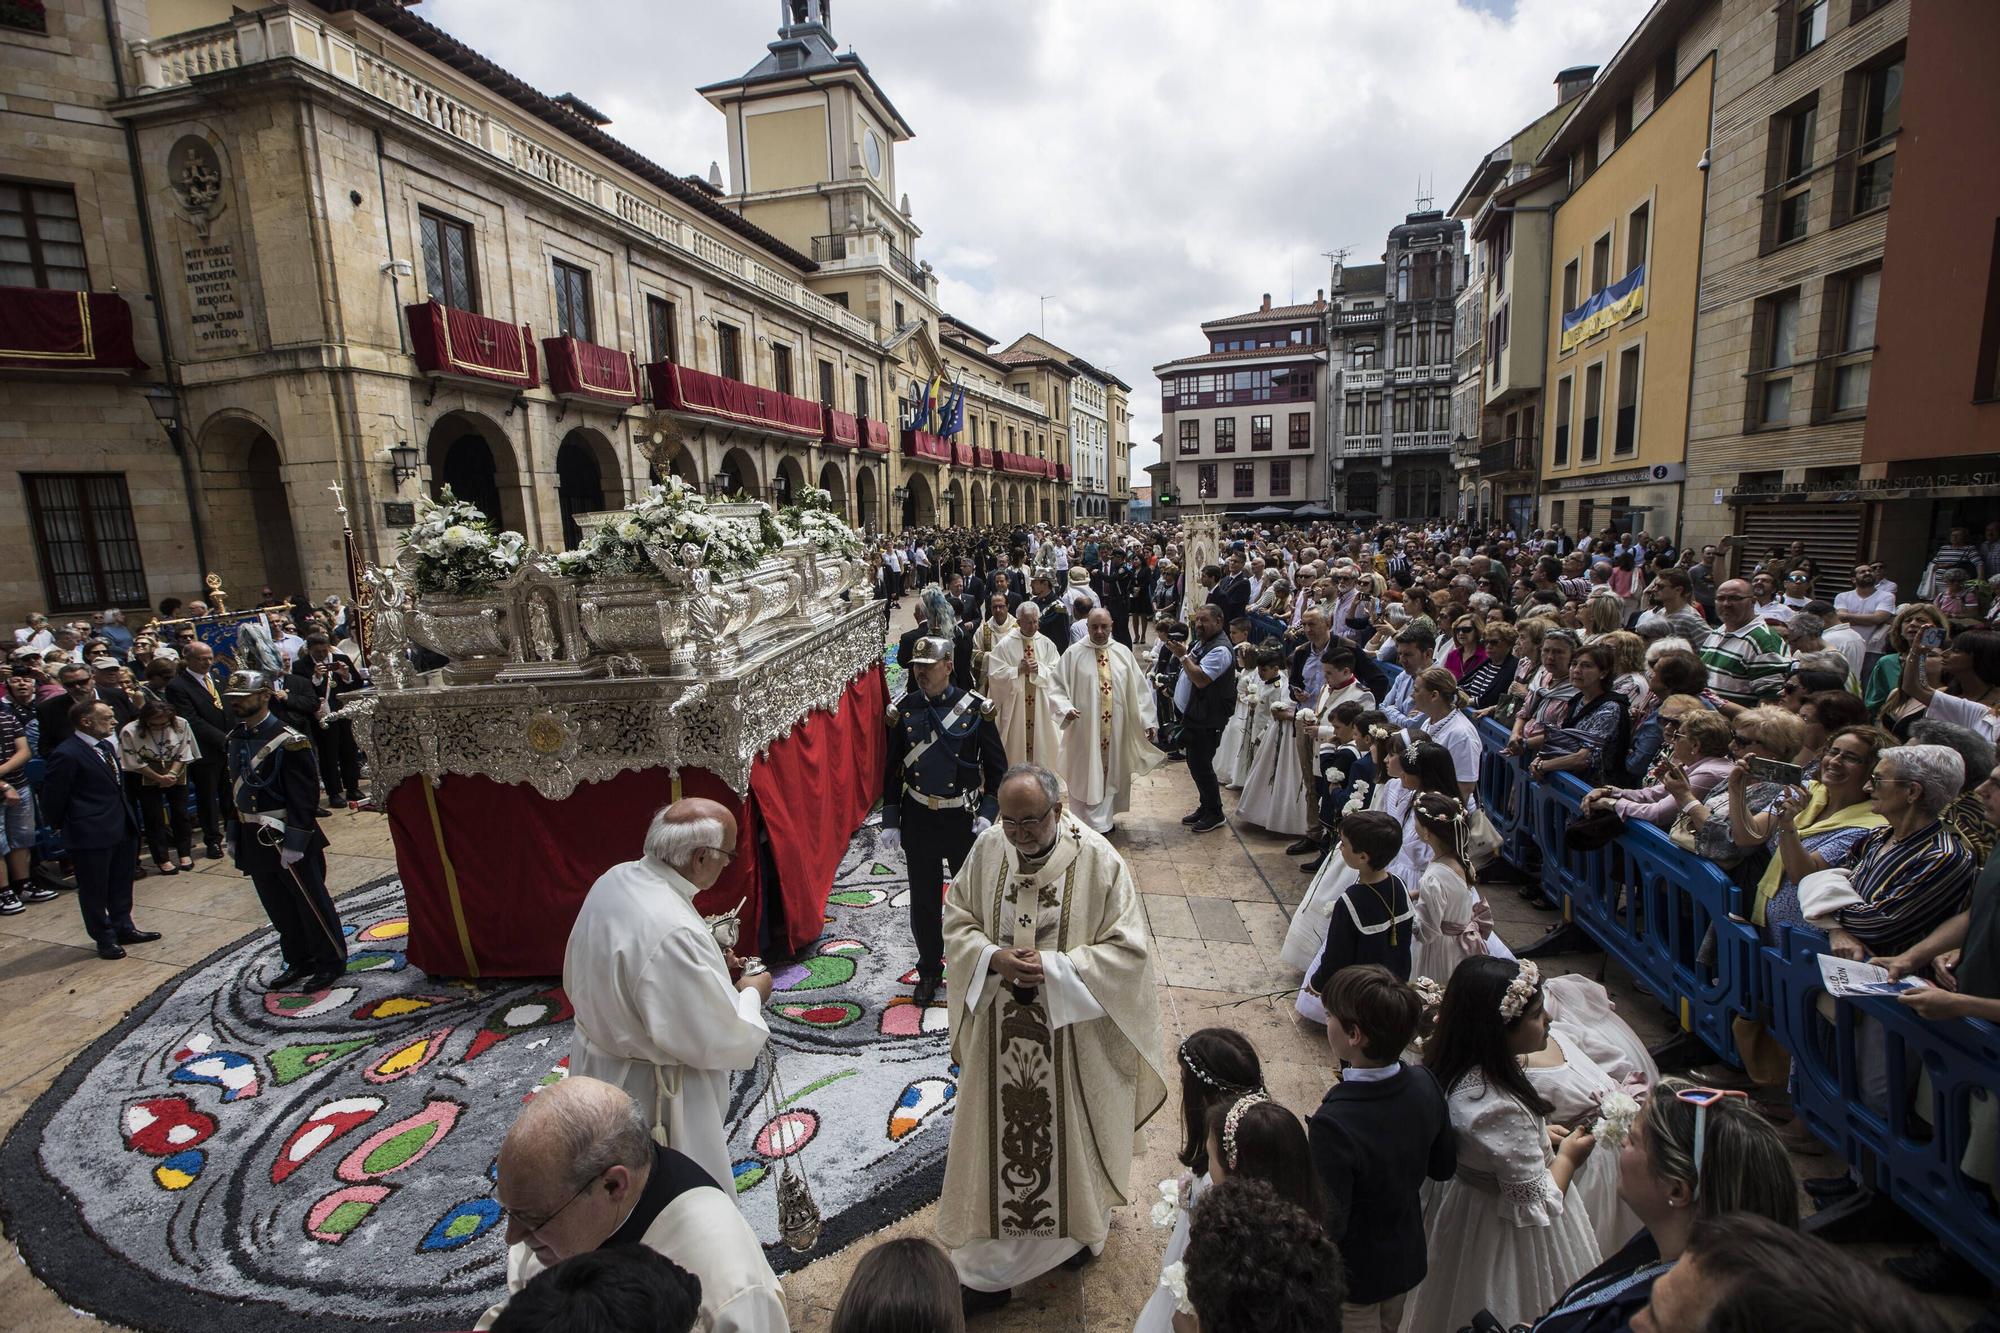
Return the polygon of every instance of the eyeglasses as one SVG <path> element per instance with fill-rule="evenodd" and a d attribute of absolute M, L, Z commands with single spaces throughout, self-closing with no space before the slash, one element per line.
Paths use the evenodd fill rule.
<path fill-rule="evenodd" d="M 1663 719 L 1659 725 L 1663 734 L 1671 734 L 1678 733 L 1682 728 L 1681 722 L 1676 719 Z"/>
<path fill-rule="evenodd" d="M 702 849 L 722 857 L 726 866 L 736 858 L 737 854 L 734 849 L 722 847 L 709 847 Z"/>
<path fill-rule="evenodd" d="M 1729 742 L 1730 748 L 1753 746 L 1756 742 L 1756 737 L 1733 732 Z"/>
<path fill-rule="evenodd" d="M 518 1223 L 526 1233 L 534 1234 L 552 1224 L 559 1215 L 598 1183 L 599 1178 L 594 1177 L 575 1192 L 558 1208 L 540 1219 L 534 1219 L 516 1210 L 501 1206 L 499 1210 L 502 1220 Z"/>
<path fill-rule="evenodd" d="M 1675 1091 L 1676 1098 L 1695 1107 L 1695 1122 L 1693 1140 L 1694 1194 L 1697 1198 L 1700 1192 L 1702 1169 L 1705 1152 L 1705 1125 L 1708 1108 L 1729 1097 L 1749 1102 L 1748 1093 L 1742 1090 L 1701 1087 L 1691 1087 Z"/>
<path fill-rule="evenodd" d="M 1039 814 L 1021 819 L 1003 818 L 999 821 L 1004 828 L 1019 831 L 1031 829 L 1043 823 L 1054 810 L 1055 806 L 1051 805 Z"/>

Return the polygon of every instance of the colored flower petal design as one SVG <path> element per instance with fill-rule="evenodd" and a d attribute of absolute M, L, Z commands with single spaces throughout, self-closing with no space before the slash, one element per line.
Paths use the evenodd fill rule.
<path fill-rule="evenodd" d="M 887 900 L 889 895 L 886 891 L 877 889 L 854 888 L 838 890 L 830 894 L 828 900 L 830 904 L 846 907 L 863 908 L 873 907 Z"/>
<path fill-rule="evenodd" d="M 277 1049 L 268 1056 L 275 1086 L 284 1086 L 332 1061 L 338 1060 L 373 1043 L 373 1037 L 339 1041 L 303 1044 Z"/>
<path fill-rule="evenodd" d="M 366 951 L 350 954 L 345 969 L 348 974 L 367 971 L 402 971 L 407 962 L 404 952 L 384 950 L 380 951 Z"/>
<path fill-rule="evenodd" d="M 845 1027 L 859 1020 L 864 1012 L 860 1005 L 845 1001 L 830 1001 L 822 1004 L 786 1003 L 772 1005 L 768 1011 L 790 1022 L 809 1028 L 834 1029 Z"/>
<path fill-rule="evenodd" d="M 407 917 L 398 916 L 377 921 L 358 931 L 353 937 L 356 943 L 384 943 L 407 938 L 409 925 Z"/>
<path fill-rule="evenodd" d="M 438 995 L 392 995 L 368 1002 L 356 1009 L 350 1016 L 357 1020 L 370 1020 L 396 1018 L 452 1001 L 453 997 Z"/>
<path fill-rule="evenodd" d="M 501 1206 L 493 1198 L 479 1197 L 464 1201 L 456 1205 L 440 1218 L 418 1244 L 419 1252 L 432 1252 L 453 1250 L 472 1242 L 489 1231 L 502 1220 Z"/>
<path fill-rule="evenodd" d="M 769 1161 L 792 1155 L 802 1150 L 817 1134 L 819 1123 L 817 1113 L 801 1108 L 784 1112 L 768 1122 L 755 1138 L 753 1147 L 759 1156 Z"/>
<path fill-rule="evenodd" d="M 191 1148 L 171 1155 L 156 1165 L 152 1173 L 156 1184 L 162 1189 L 172 1192 L 188 1188 L 201 1173 L 206 1166 L 206 1152 L 198 1148 Z"/>
<path fill-rule="evenodd" d="M 493 1010 L 486 1019 L 462 1058 L 462 1062 L 469 1062 L 501 1042 L 535 1029 L 566 1021 L 573 1016 L 574 1011 L 560 987 L 553 987 L 523 999 L 515 1000 Z"/>
<path fill-rule="evenodd" d="M 345 1007 L 360 993 L 357 986 L 340 986 L 317 992 L 304 993 L 290 992 L 267 992 L 263 1000 L 265 1011 L 269 1014 L 290 1019 L 313 1018 L 330 1011 Z"/>
<path fill-rule="evenodd" d="M 126 1107 L 121 1118 L 126 1147 L 152 1157 L 166 1157 L 204 1142 L 216 1131 L 217 1123 L 212 1117 L 196 1107 L 187 1096 L 177 1094 L 143 1100 Z"/>
<path fill-rule="evenodd" d="M 942 1000 L 920 1010 L 909 996 L 898 996 L 891 999 L 881 1012 L 879 1026 L 882 1035 L 894 1038 L 911 1038 L 922 1034 L 945 1032 L 948 1028 L 948 1010 Z"/>
<path fill-rule="evenodd" d="M 361 1224 L 392 1191 L 389 1187 L 377 1185 L 355 1185 L 334 1192 L 317 1201 L 308 1211 L 305 1222 L 307 1236 L 327 1244 L 339 1244 Z"/>
<path fill-rule="evenodd" d="M 270 1175 L 273 1185 L 281 1183 L 328 1144 L 373 1118 L 387 1104 L 381 1097 L 365 1096 L 333 1100 L 315 1108 L 289 1135 L 273 1162 Z"/>
<path fill-rule="evenodd" d="M 221 1101 L 225 1104 L 257 1096 L 261 1089 L 257 1065 L 252 1058 L 238 1052 L 225 1051 L 205 1054 L 195 1054 L 168 1074 L 170 1082 L 216 1086 L 223 1090 Z"/>
<path fill-rule="evenodd" d="M 362 1076 L 367 1082 L 378 1084 L 393 1082 L 427 1065 L 443 1049 L 454 1028 L 447 1027 L 409 1042 L 362 1071 Z"/>
<path fill-rule="evenodd" d="M 464 1108 L 462 1104 L 448 1099 L 435 1099 L 424 1110 L 377 1132 L 357 1146 L 341 1163 L 334 1173 L 342 1180 L 359 1183 L 402 1170 L 418 1161 L 447 1136 Z"/>
<path fill-rule="evenodd" d="M 888 1119 L 887 1134 L 892 1141 L 899 1141 L 949 1105 L 955 1096 L 955 1082 L 938 1078 L 924 1078 L 909 1084 L 900 1096 Z"/>

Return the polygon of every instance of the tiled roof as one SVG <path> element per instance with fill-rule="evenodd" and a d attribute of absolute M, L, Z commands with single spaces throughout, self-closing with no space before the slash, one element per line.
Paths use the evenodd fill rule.
<path fill-rule="evenodd" d="M 1337 289 L 1344 293 L 1370 293 L 1386 291 L 1386 264 L 1346 266 L 1343 271 L 1341 288 Z"/>
<path fill-rule="evenodd" d="M 1327 304 L 1323 299 L 1311 302 L 1257 310 L 1204 322 L 1201 327 L 1205 329 L 1242 323 L 1265 323 L 1324 313 Z"/>
<path fill-rule="evenodd" d="M 1253 358 L 1268 359 L 1324 359 L 1326 348 L 1321 345 L 1289 345 L 1281 347 L 1237 350 L 1194 355 L 1175 359 L 1154 368 L 1158 371 L 1186 365 Z"/>

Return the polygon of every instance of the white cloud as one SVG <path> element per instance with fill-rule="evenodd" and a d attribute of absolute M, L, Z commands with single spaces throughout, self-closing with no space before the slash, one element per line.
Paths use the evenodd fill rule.
<path fill-rule="evenodd" d="M 1199 350 L 1200 320 L 1255 307 L 1262 293 L 1308 300 L 1328 279 L 1323 250 L 1354 246 L 1349 262 L 1372 262 L 1425 182 L 1445 207 L 1483 154 L 1552 104 L 1557 69 L 1606 61 L 1644 13 L 1648 0 L 1515 0 L 1428 0 L 840 0 L 832 9 L 836 40 L 857 52 L 919 136 L 898 149 L 898 177 L 925 234 L 917 253 L 938 268 L 944 307 L 1003 340 L 1040 327 L 1045 293 L 1048 336 L 1132 384 L 1135 480 L 1161 424 L 1154 364 Z M 748 70 L 774 35 L 780 6 L 767 0 L 595 0 L 567 9 L 536 0 L 428 0 L 418 12 L 547 93 L 573 92 L 614 118 L 609 131 L 676 172 L 702 172 L 723 154 L 723 121 L 692 89 Z"/>

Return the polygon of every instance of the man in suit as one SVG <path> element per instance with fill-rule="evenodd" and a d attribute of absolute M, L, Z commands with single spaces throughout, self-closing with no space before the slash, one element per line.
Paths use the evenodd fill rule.
<path fill-rule="evenodd" d="M 207 859 L 216 860 L 223 858 L 224 826 L 223 793 L 226 777 L 226 751 L 230 722 L 210 671 L 214 661 L 213 649 L 196 639 L 183 650 L 181 670 L 166 687 L 166 697 L 178 715 L 187 721 L 196 738 L 199 758 L 188 767 L 188 778 L 194 793 L 202 826 Z"/>
<path fill-rule="evenodd" d="M 326 634 L 315 632 L 306 637 L 298 674 L 310 672 L 312 727 L 321 775 L 331 806 L 360 800 L 360 755 L 350 720 L 328 720 L 327 715 L 344 706 L 346 696 L 363 687 L 358 668 L 343 654 L 337 651 Z"/>
<path fill-rule="evenodd" d="M 131 918 L 134 870 L 140 829 L 126 796 L 114 736 L 117 721 L 109 704 L 93 699 L 73 704 L 70 716 L 73 731 L 50 756 L 40 796 L 45 819 L 60 832 L 75 871 L 79 906 L 100 958 L 111 960 L 126 957 L 124 945 L 159 940 L 159 933 L 139 930 Z"/>
<path fill-rule="evenodd" d="M 1250 599 L 1250 584 L 1244 573 L 1243 556 L 1233 551 L 1228 557 L 1221 578 L 1210 588 L 1206 601 L 1220 608 L 1225 626 L 1246 615 Z"/>
<path fill-rule="evenodd" d="M 38 755 L 46 760 L 52 757 L 56 750 L 76 729 L 71 715 L 78 704 L 98 700 L 91 671 L 86 665 L 73 663 L 62 667 L 57 674 L 57 682 L 65 693 L 42 700 L 36 707 L 38 730 Z"/>

